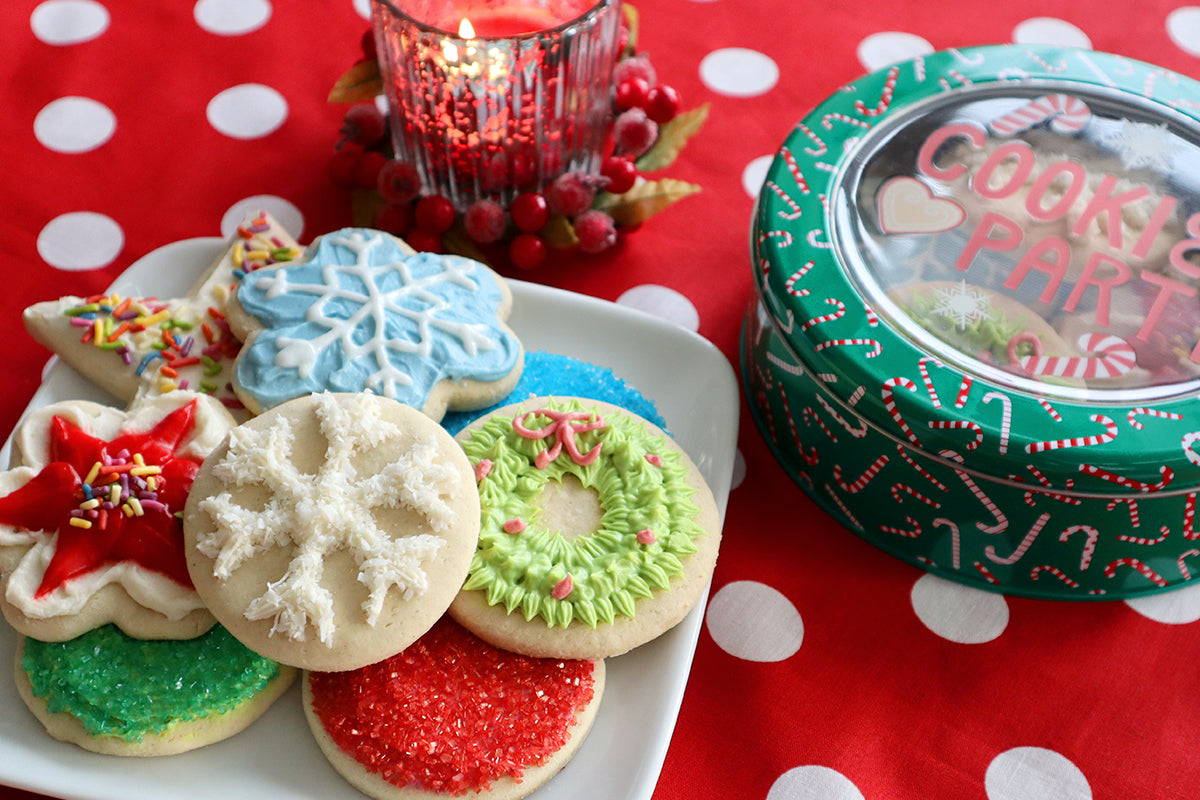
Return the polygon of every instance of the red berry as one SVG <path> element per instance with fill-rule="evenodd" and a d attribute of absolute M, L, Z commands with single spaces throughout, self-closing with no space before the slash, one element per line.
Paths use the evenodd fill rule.
<path fill-rule="evenodd" d="M 616 152 L 636 157 L 645 153 L 653 146 L 658 134 L 658 125 L 647 116 L 646 112 L 639 108 L 623 111 L 614 122 L 613 133 L 615 141 Z"/>
<path fill-rule="evenodd" d="M 387 125 L 382 113 L 374 103 L 361 103 L 351 107 L 345 114 L 340 132 L 345 140 L 357 144 L 366 149 L 373 147 L 383 141 L 387 131 Z"/>
<path fill-rule="evenodd" d="M 415 222 L 419 229 L 430 234 L 439 235 L 450 229 L 454 222 L 456 214 L 455 208 L 448 199 L 439 195 L 431 195 L 421 198 L 417 203 L 415 209 Z"/>
<path fill-rule="evenodd" d="M 657 85 L 657 77 L 655 69 L 647 56 L 643 54 L 622 59 L 614 68 L 613 77 L 614 83 L 618 85 L 628 80 L 639 79 L 645 82 L 649 88 Z"/>
<path fill-rule="evenodd" d="M 335 185 L 345 188 L 353 188 L 357 185 L 356 180 L 356 169 L 359 161 L 362 156 L 362 150 L 356 146 L 343 146 L 335 150 L 328 164 L 330 178 Z"/>
<path fill-rule="evenodd" d="M 421 184 L 420 176 L 416 168 L 412 163 L 395 160 L 390 160 L 380 170 L 377 181 L 377 188 L 379 192 L 386 200 L 404 203 L 411 203 L 420 194 Z"/>
<path fill-rule="evenodd" d="M 622 194 L 628 191 L 635 185 L 639 170 L 631 159 L 613 156 L 605 159 L 601 164 L 600 171 L 602 176 L 608 180 L 606 190 L 614 194 Z"/>
<path fill-rule="evenodd" d="M 661 85 L 651 89 L 648 94 L 646 103 L 644 107 L 650 119 L 659 124 L 665 123 L 677 116 L 681 108 L 681 101 L 679 93 L 671 86 Z"/>
<path fill-rule="evenodd" d="M 536 232 L 546 225 L 549 219 L 549 208 L 545 197 L 538 192 L 526 192 L 516 196 L 510 205 L 509 212 L 515 226 L 523 232 Z"/>
<path fill-rule="evenodd" d="M 411 229 L 413 221 L 413 205 L 409 202 L 386 202 L 377 210 L 373 222 L 373 227 L 391 234 L 402 237 Z"/>
<path fill-rule="evenodd" d="M 596 254 L 608 249 L 617 242 L 617 234 L 613 218 L 604 212 L 597 210 L 590 210 L 578 216 L 574 221 L 573 226 L 578 242 L 579 249 L 585 253 Z"/>
<path fill-rule="evenodd" d="M 621 82 L 616 86 L 614 103 L 617 109 L 621 111 L 636 108 L 644 107 L 648 101 L 649 94 L 652 90 L 650 86 L 645 80 L 638 78 L 632 78 Z"/>
<path fill-rule="evenodd" d="M 499 240 L 503 235 L 506 227 L 505 213 L 502 206 L 494 200 L 482 199 L 473 203 L 467 210 L 464 216 L 464 226 L 468 235 L 475 241 L 485 245 Z"/>
<path fill-rule="evenodd" d="M 419 228 L 414 228 L 408 232 L 404 238 L 407 243 L 414 249 L 421 252 L 442 253 L 442 242 L 440 234 L 428 232 Z"/>
<path fill-rule="evenodd" d="M 361 155 L 356 164 L 354 172 L 354 181 L 356 186 L 366 189 L 373 189 L 377 188 L 380 173 L 388 160 L 383 154 L 375 151 L 366 151 Z"/>
<path fill-rule="evenodd" d="M 585 176 L 579 173 L 565 173 L 554 180 L 546 191 L 546 197 L 550 210 L 568 217 L 573 217 L 589 209 L 595 197 L 595 188 L 590 183 Z"/>
<path fill-rule="evenodd" d="M 522 233 L 513 238 L 509 248 L 509 256 L 515 266 L 524 270 L 531 270 L 541 265 L 545 261 L 547 254 L 547 247 L 544 241 L 538 236 L 532 233 Z"/>

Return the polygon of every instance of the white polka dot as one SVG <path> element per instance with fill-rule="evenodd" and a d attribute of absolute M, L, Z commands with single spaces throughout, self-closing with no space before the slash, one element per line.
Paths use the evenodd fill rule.
<path fill-rule="evenodd" d="M 775 155 L 764 155 L 754 159 L 743 169 L 741 178 L 742 186 L 747 195 L 753 198 L 758 197 L 765 183 L 767 172 L 774 161 Z"/>
<path fill-rule="evenodd" d="M 260 28 L 268 22 L 272 13 L 272 7 L 269 0 L 197 0 L 193 12 L 195 20 L 202 29 L 210 33 L 227 36 L 235 36 L 247 34 Z"/>
<path fill-rule="evenodd" d="M 1166 30 L 1169 37 L 1175 45 L 1188 54 L 1194 56 L 1200 56 L 1200 7 L 1192 6 L 1184 6 L 1172 11 L 1166 18 Z"/>
<path fill-rule="evenodd" d="M 1015 43 L 1031 45 L 1048 45 L 1088 49 L 1092 46 L 1089 37 L 1075 25 L 1060 19 L 1049 17 L 1038 17 L 1028 19 L 1018 24 L 1013 31 L 1012 38 Z"/>
<path fill-rule="evenodd" d="M 743 482 L 746 475 L 746 460 L 739 448 L 735 453 L 733 468 L 731 478 L 731 489 L 737 489 Z"/>
<path fill-rule="evenodd" d="M 1057 800 L 1091 800 L 1092 794 L 1088 781 L 1075 764 L 1057 752 L 1039 747 L 1019 747 L 1005 751 L 994 758 L 987 768 L 985 779 L 985 789 L 988 800 L 1030 800 L 1034 798 L 1053 798 Z"/>
<path fill-rule="evenodd" d="M 864 796 L 858 788 L 842 774 L 830 768 L 817 765 L 811 765 L 793 768 L 779 777 L 772 785 L 765 800 L 864 800 Z"/>
<path fill-rule="evenodd" d="M 95 269 L 106 266 L 117 257 L 124 245 L 124 234 L 119 224 L 110 217 L 94 212 L 71 212 L 55 218 L 44 227 L 38 236 L 37 247 L 39 255 L 52 267 L 68 271 L 81 271 Z"/>
<path fill-rule="evenodd" d="M 355 11 L 363 18 L 367 20 L 372 20 L 372 13 L 370 0 L 353 0 L 353 6 Z"/>
<path fill-rule="evenodd" d="M 688 330 L 695 331 L 699 329 L 699 315 L 691 301 L 677 291 L 668 287 L 652 284 L 642 284 L 626 291 L 615 301 L 619 304 L 645 312 L 676 324 Z"/>
<path fill-rule="evenodd" d="M 302 213 L 295 205 L 283 198 L 272 195 L 259 195 L 242 199 L 230 207 L 223 216 L 220 225 L 221 235 L 226 238 L 233 236 L 237 228 L 245 219 L 247 215 L 263 211 L 269 213 L 289 235 L 298 240 L 302 237 L 304 226 L 304 218 Z"/>
<path fill-rule="evenodd" d="M 734 657 L 755 662 L 776 662 L 784 660 L 795 654 L 801 646 L 804 630 L 803 620 L 794 605 L 780 592 L 762 583 L 754 581 L 741 581 L 726 584 L 710 599 L 706 612 L 707 629 L 717 645 Z"/>
<path fill-rule="evenodd" d="M 46 148 L 60 153 L 80 153 L 89 151 L 101 146 L 111 138 L 116 128 L 116 118 L 112 111 L 102 103 L 85 97 L 63 97 L 49 103 L 39 111 L 34 121 L 35 138 Z"/>
<path fill-rule="evenodd" d="M 222 91 L 209 102 L 206 112 L 209 123 L 222 134 L 237 139 L 255 139 L 268 135 L 280 127 L 286 119 L 288 111 L 287 102 L 280 93 L 270 87 L 259 84 L 242 84 Z"/>
<path fill-rule="evenodd" d="M 35 36 L 44 43 L 57 46 L 64 46 L 78 44 L 97 38 L 106 31 L 110 23 L 110 14 L 102 4 L 93 0 L 47 0 L 36 7 L 30 17 L 30 25 Z"/>
<path fill-rule="evenodd" d="M 933 52 L 933 46 L 922 37 L 910 33 L 894 31 L 887 31 L 869 35 L 859 42 L 856 53 L 859 63 L 870 72 L 887 66 Z"/>
<path fill-rule="evenodd" d="M 911 591 L 911 602 L 915 613 L 922 623 L 935 634 L 950 641 L 963 644 L 976 644 L 992 641 L 1004 632 L 1009 620 L 1009 608 L 1004 596 L 949 581 L 927 573 L 917 580 Z"/>
<path fill-rule="evenodd" d="M 699 69 L 701 79 L 708 88 L 717 93 L 734 97 L 752 97 L 764 94 L 772 89 L 779 80 L 780 72 L 776 62 L 761 52 L 744 48 L 726 48 L 712 51 L 702 59 Z"/>
<path fill-rule="evenodd" d="M 1165 593 L 1127 599 L 1125 603 L 1131 608 L 1149 619 L 1166 624 L 1189 624 L 1200 620 L 1200 584 L 1174 590 Z"/>

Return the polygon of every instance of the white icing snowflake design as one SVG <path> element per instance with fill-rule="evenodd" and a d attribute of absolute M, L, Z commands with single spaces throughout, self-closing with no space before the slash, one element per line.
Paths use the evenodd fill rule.
<path fill-rule="evenodd" d="M 1098 138 L 1100 142 L 1115 152 L 1120 158 L 1127 169 L 1148 168 L 1165 173 L 1170 171 L 1180 146 L 1178 139 L 1167 127 L 1166 123 L 1154 124 L 1122 120 L 1119 124 L 1101 134 Z"/>
<path fill-rule="evenodd" d="M 446 499 L 455 495 L 461 477 L 454 466 L 440 459 L 434 438 L 419 444 L 375 474 L 359 476 L 353 464 L 353 452 L 374 446 L 401 433 L 397 425 L 381 420 L 365 396 L 341 397 L 318 394 L 320 427 L 328 442 L 324 463 L 316 474 L 302 473 L 293 464 L 294 431 L 285 417 L 260 430 L 242 426 L 231 432 L 228 451 L 215 468 L 216 477 L 239 486 L 260 485 L 268 490 L 270 498 L 262 508 L 248 508 L 236 503 L 229 492 L 204 499 L 198 507 L 214 520 L 215 530 L 196 539 L 197 550 L 214 560 L 214 575 L 223 581 L 252 557 L 275 547 L 295 547 L 284 577 L 270 584 L 247 608 L 244 615 L 250 620 L 273 619 L 272 633 L 282 633 L 300 642 L 306 639 L 306 626 L 313 624 L 322 643 L 330 645 L 334 631 L 332 593 L 321 585 L 325 556 L 339 550 L 351 550 L 359 570 L 357 580 L 370 591 L 362 608 L 368 625 L 375 625 L 389 590 L 394 587 L 405 600 L 425 592 L 429 583 L 423 564 L 434 558 L 445 543 L 436 533 L 395 536 L 379 528 L 372 514 L 372 509 L 404 507 L 423 515 L 435 532 L 445 530 L 453 521 L 453 512 Z"/>
<path fill-rule="evenodd" d="M 266 409 L 292 398 L 322 391 L 348 392 L 371 391 L 421 409 L 434 385 L 444 379 L 492 381 L 511 373 L 520 355 L 520 344 L 496 317 L 504 295 L 496 279 L 482 264 L 463 257 L 404 252 L 391 236 L 366 229 L 347 229 L 322 237 L 303 264 L 248 274 L 238 292 L 242 307 L 264 327 L 244 350 L 237 364 L 238 384 Z"/>
<path fill-rule="evenodd" d="M 936 303 L 931 312 L 937 315 L 949 319 L 961 330 L 965 330 L 968 324 L 991 318 L 990 300 L 986 292 L 968 286 L 964 280 L 952 288 L 939 288 L 935 290 Z"/>

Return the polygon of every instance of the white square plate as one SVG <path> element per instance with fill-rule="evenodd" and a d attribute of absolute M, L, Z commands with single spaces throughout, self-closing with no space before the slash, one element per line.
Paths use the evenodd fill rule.
<path fill-rule="evenodd" d="M 61 797 L 82 800 L 128 800 L 137 796 L 166 800 L 200 800 L 273 797 L 353 800 L 363 797 L 329 767 L 310 735 L 295 687 L 247 730 L 231 739 L 182 755 L 143 759 L 102 756 L 51 739 L 20 701 L 11 678 L 0 680 L 0 783 Z M 696 462 L 714 492 L 723 519 L 735 457 L 739 396 L 733 372 L 724 356 L 707 341 L 676 326 L 608 302 L 534 284 L 510 280 L 514 301 L 509 323 L 527 349 L 560 353 L 610 368 L 654 401 L 673 435 Z M 608 663 L 606 691 L 594 727 L 577 755 L 561 773 L 530 797 L 536 800 L 591 797 L 609 800 L 650 800 L 672 735 L 703 617 L 703 601 L 680 625 L 654 641 Z M 172 297 L 183 295 L 225 246 L 219 238 L 180 241 L 150 253 L 129 268 L 111 287 L 122 295 Z M 61 399 L 113 400 L 64 364 L 55 363 L 28 406 L 32 409 Z M 6 676 L 14 656 L 15 632 L 0 623 L 0 668 Z M 0 451 L 0 465 L 8 464 L 9 442 Z"/>

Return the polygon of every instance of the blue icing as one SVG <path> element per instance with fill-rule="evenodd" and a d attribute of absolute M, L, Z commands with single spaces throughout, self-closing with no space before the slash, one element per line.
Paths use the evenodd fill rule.
<path fill-rule="evenodd" d="M 465 412 L 448 412 L 440 422 L 453 436 L 475 420 L 503 406 L 539 396 L 578 397 L 610 403 L 638 415 L 665 430 L 667 426 L 653 403 L 609 369 L 563 355 L 537 351 L 526 353 L 524 369 L 517 385 L 507 397 L 491 407 Z"/>
<path fill-rule="evenodd" d="M 515 369 L 522 347 L 496 316 L 504 295 L 493 273 L 478 262 L 456 256 L 405 252 L 392 236 L 368 229 L 347 228 L 321 237 L 308 250 L 304 262 L 247 273 L 237 291 L 241 306 L 264 326 L 236 362 L 238 385 L 266 409 L 292 398 L 326 390 L 340 392 L 372 391 L 418 408 L 425 406 L 431 388 L 442 380 L 498 380 Z"/>

